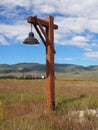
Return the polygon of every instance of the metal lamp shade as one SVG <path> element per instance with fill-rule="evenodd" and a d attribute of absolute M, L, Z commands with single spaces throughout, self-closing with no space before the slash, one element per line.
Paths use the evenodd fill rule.
<path fill-rule="evenodd" d="M 35 33 L 31 32 L 29 33 L 29 37 L 25 39 L 23 43 L 26 44 L 34 45 L 35 44 L 39 44 L 38 40 L 35 38 L 34 39 L 34 34 Z"/>

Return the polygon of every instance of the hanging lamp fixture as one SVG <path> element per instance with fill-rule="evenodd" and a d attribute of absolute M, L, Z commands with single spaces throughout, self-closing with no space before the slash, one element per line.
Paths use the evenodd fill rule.
<path fill-rule="evenodd" d="M 31 45 L 32 43 L 32 45 L 39 44 L 38 40 L 34 37 L 34 33 L 32 31 L 32 23 L 31 25 L 31 31 L 26 39 L 25 39 L 23 43 L 26 44 L 27 44 Z"/>

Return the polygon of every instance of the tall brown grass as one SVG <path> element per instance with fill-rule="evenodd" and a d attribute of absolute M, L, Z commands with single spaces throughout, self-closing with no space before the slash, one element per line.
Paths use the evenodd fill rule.
<path fill-rule="evenodd" d="M 92 115 L 90 116 L 86 115 L 82 121 L 77 114 L 70 115 L 69 112 L 78 110 L 82 110 L 91 108 L 96 109 L 98 108 L 98 82 L 96 81 L 87 81 L 61 80 L 57 80 L 55 81 L 56 101 L 56 110 L 50 113 L 45 113 L 45 112 L 46 82 L 45 80 L 0 80 L 0 130 L 98 130 L 98 119 L 97 117 Z"/>

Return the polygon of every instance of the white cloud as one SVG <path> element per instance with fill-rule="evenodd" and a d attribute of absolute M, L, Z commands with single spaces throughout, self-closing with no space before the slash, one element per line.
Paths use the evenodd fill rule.
<path fill-rule="evenodd" d="M 67 38 L 67 41 L 65 36 L 65 39 L 61 39 L 61 42 L 59 44 L 63 45 L 74 46 L 81 48 L 85 50 L 92 50 L 92 46 L 95 46 L 95 44 L 92 45 L 91 43 L 91 45 L 88 43 L 89 39 L 89 37 L 83 36 L 78 36 L 76 35 L 74 36 L 68 40 Z"/>
<path fill-rule="evenodd" d="M 18 40 L 22 42 L 27 36 L 29 31 L 30 31 L 30 28 L 25 24 L 21 24 L 23 23 L 19 24 L 10 25 L 4 24 L 0 24 L 0 32 L 2 36 L 3 39 L 5 39 L 4 36 L 5 36 L 10 39 Z M 3 44 L 6 44 L 6 40 L 3 40 Z M 15 42 L 14 40 L 13 43 Z"/>
<path fill-rule="evenodd" d="M 70 45 L 74 45 L 79 47 L 82 48 L 86 49 L 90 49 L 90 45 L 86 42 L 88 42 L 88 38 L 87 37 L 79 36 L 74 36 L 70 42 Z"/>
<path fill-rule="evenodd" d="M 60 61 L 71 61 L 75 59 L 71 57 L 67 57 L 65 58 L 59 58 Z"/>
<path fill-rule="evenodd" d="M 7 6 L 11 5 L 11 7 L 19 6 L 23 7 L 28 8 L 32 7 L 32 9 L 36 14 L 41 13 L 47 13 L 45 14 L 49 13 L 49 9 L 51 14 L 51 12 L 54 13 L 59 13 L 64 15 L 68 14 L 66 15 L 81 16 L 88 16 L 90 17 L 97 16 L 98 19 L 97 13 L 98 15 L 97 11 L 98 12 L 97 8 L 98 6 L 98 1 L 96 0 L 86 0 L 88 1 L 82 0 L 65 0 L 67 1 L 63 0 L 55 0 L 57 1 L 53 0 L 52 1 L 50 0 L 42 0 L 44 1 L 38 0 L 34 1 L 34 0 L 33 1 L 29 0 L 26 0 L 24 3 L 24 0 L 0 0 L 0 4 L 2 5 L 6 5 Z"/>
<path fill-rule="evenodd" d="M 91 19 L 88 23 L 87 27 L 89 31 L 96 33 L 98 33 L 98 19 Z"/>
<path fill-rule="evenodd" d="M 8 45 L 9 44 L 9 45 L 13 43 L 13 45 L 17 40 L 19 42 L 17 43 L 22 43 L 23 42 L 25 38 L 27 38 L 29 33 L 31 29 L 29 28 L 31 27 L 30 24 L 29 24 L 25 21 L 16 21 L 16 24 L 0 24 L 0 33 L 2 37 L 3 41 L 2 39 L 2 44 Z M 4 38 L 7 37 L 9 39 L 13 39 L 11 40 L 15 39 L 14 40 L 13 42 L 12 40 L 12 43 L 10 43 Z M 35 35 L 36 38 L 37 36 L 36 37 L 37 34 L 35 30 L 34 28 L 33 31 Z"/>
<path fill-rule="evenodd" d="M 0 36 L 0 44 L 6 45 L 10 45 L 9 44 L 5 38 L 1 35 Z"/>
<path fill-rule="evenodd" d="M 86 50 L 91 50 L 94 45 L 97 45 L 98 41 L 93 39 L 94 35 L 94 34 L 98 33 L 98 19 L 93 19 L 86 17 L 67 17 L 69 18 L 63 17 L 56 17 L 55 22 L 56 23 L 58 24 L 59 28 L 60 29 L 55 32 L 56 34 L 55 33 L 56 37 L 55 40 L 58 44 L 65 45 L 74 45 L 78 47 L 82 48 Z M 85 34 L 85 36 L 80 35 L 82 34 Z"/>
<path fill-rule="evenodd" d="M 37 1 L 33 1 L 32 4 L 35 10 L 33 11 L 37 14 L 42 13 L 46 13 L 46 15 L 48 11 L 49 13 L 49 9 L 51 14 L 51 12 L 54 13 L 58 13 L 64 15 L 79 16 L 79 17 L 82 16 L 88 16 L 88 18 L 90 14 L 92 16 L 90 17 L 97 16 L 98 19 L 97 13 L 98 1 L 96 0 L 86 0 L 88 1 L 82 0 L 65 0 L 67 1 L 63 0 L 55 0 L 57 1 L 53 0 L 52 1 L 50 0 L 45 1 L 47 0 L 39 1 L 41 0 L 35 0 Z M 47 8 L 41 8 L 43 7 L 49 7 Z M 92 13 L 97 12 L 94 14 Z M 52 12 L 51 10 L 52 8 Z"/>
<path fill-rule="evenodd" d="M 90 59 L 96 59 L 97 58 L 98 60 L 98 51 L 92 51 L 90 52 L 85 52 L 84 54 L 85 58 Z"/>
<path fill-rule="evenodd" d="M 86 0 L 88 1 L 82 0 L 78 0 L 80 1 L 74 0 L 51 0 L 42 0 L 44 1 L 38 0 L 34 1 L 28 0 L 24 2 L 24 0 L 0 0 L 0 5 L 6 9 L 4 9 L 1 11 L 1 15 L 9 19 L 6 19 L 13 23 L 14 20 L 15 24 L 14 25 L 2 24 L 0 26 L 0 32 L 4 35 L 10 38 L 16 38 L 16 40 L 20 40 L 24 39 L 27 34 L 29 30 L 26 28 L 28 28 L 27 24 L 22 23 L 21 25 L 20 23 L 18 24 L 17 22 L 19 19 L 21 22 L 22 18 L 26 17 L 25 14 L 26 13 L 29 11 L 30 11 L 31 15 L 37 15 L 35 14 L 42 16 L 45 14 L 49 15 L 53 14 L 60 14 L 55 17 L 55 23 L 58 24 L 59 28 L 59 29 L 55 31 L 55 43 L 57 43 L 63 45 L 71 45 L 83 48 L 83 49 L 90 50 L 92 46 L 93 45 L 89 45 L 90 40 L 91 39 L 86 36 L 81 36 L 81 33 L 85 33 L 85 30 L 87 30 L 91 32 L 92 33 L 98 33 L 98 8 L 97 10 L 98 4 L 98 0 Z M 25 12 L 21 12 L 22 10 L 17 9 L 14 7 L 19 6 L 24 8 L 25 10 Z M 11 17 L 13 17 L 13 21 L 11 21 L 10 20 Z M 22 14 L 20 17 L 20 13 Z M 17 18 L 17 21 L 15 21 L 16 20 Z M 78 37 L 77 35 L 78 33 Z M 68 38 L 69 36 L 69 40 Z"/>
<path fill-rule="evenodd" d="M 55 21 L 58 25 L 60 30 L 59 29 L 60 33 L 65 33 L 63 32 L 67 33 L 72 32 L 78 34 L 85 32 L 85 30 L 87 30 L 93 33 L 98 33 L 98 19 L 93 19 L 86 17 L 67 17 L 69 18 L 63 17 L 57 17 L 56 16 Z"/>
<path fill-rule="evenodd" d="M 24 0 L 2 0 L 4 1 L 0 0 L 0 5 L 9 6 L 13 7 L 17 6 L 28 7 L 32 4 L 31 3 L 30 1 L 32 0 L 26 0 L 24 3 Z"/>

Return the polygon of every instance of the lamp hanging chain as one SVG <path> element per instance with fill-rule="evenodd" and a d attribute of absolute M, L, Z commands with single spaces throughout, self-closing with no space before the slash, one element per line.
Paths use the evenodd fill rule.
<path fill-rule="evenodd" d="M 31 33 L 32 31 L 32 22 L 31 24 Z"/>

